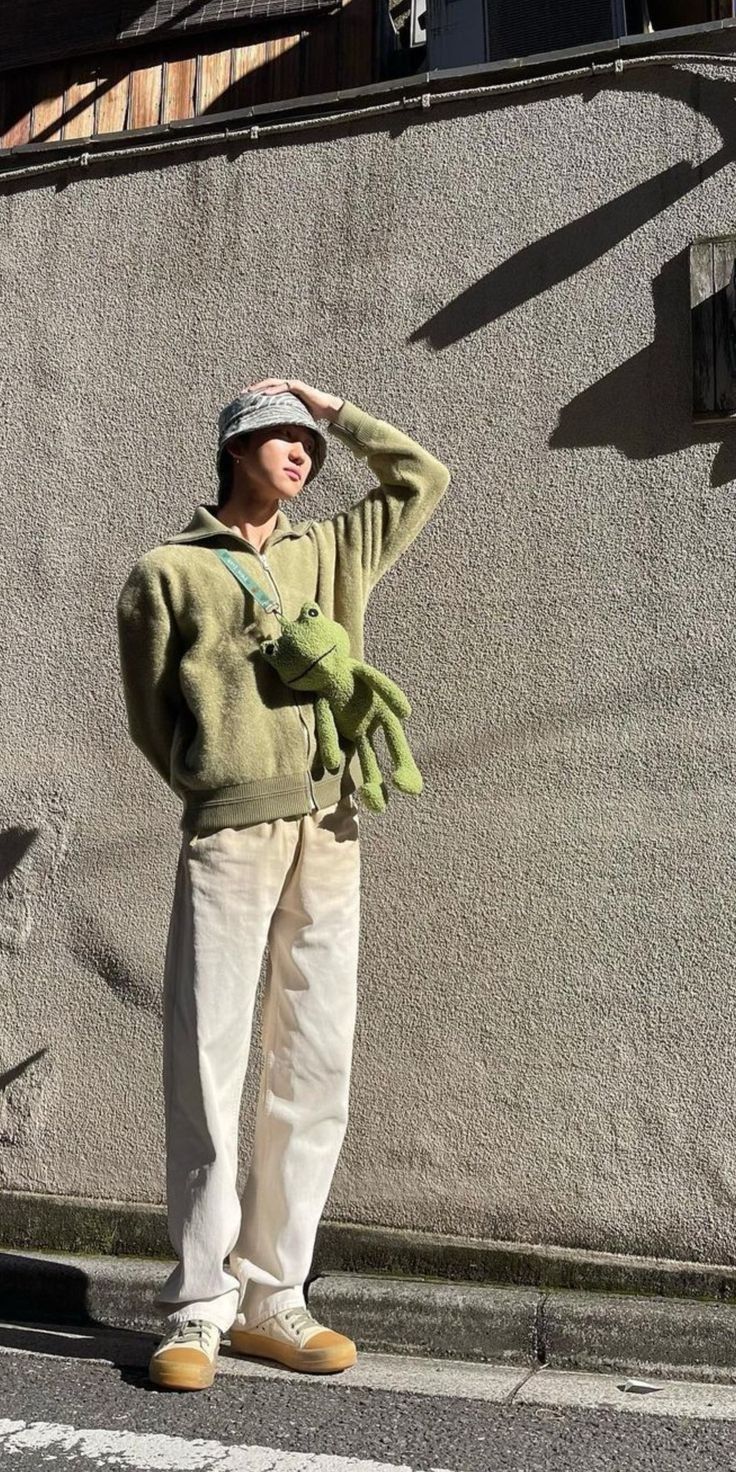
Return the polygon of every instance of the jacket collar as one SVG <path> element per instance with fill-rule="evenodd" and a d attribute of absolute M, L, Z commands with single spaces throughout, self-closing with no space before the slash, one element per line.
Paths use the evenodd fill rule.
<path fill-rule="evenodd" d="M 199 504 L 190 521 L 184 529 L 163 541 L 160 545 L 185 544 L 206 540 L 216 537 L 227 537 L 241 545 L 250 546 L 239 531 L 229 528 L 217 517 L 217 505 Z M 283 538 L 303 536 L 312 524 L 312 520 L 292 524 L 283 511 L 279 508 L 275 528 L 264 545 L 270 547 Z"/>

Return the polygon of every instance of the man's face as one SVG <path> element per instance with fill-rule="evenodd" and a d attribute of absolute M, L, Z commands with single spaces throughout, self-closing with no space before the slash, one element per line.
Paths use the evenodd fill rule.
<path fill-rule="evenodd" d="M 312 466 L 315 447 L 315 435 L 304 425 L 280 425 L 267 427 L 251 432 L 244 441 L 237 439 L 232 442 L 232 452 L 240 462 L 240 474 L 253 492 L 283 499 L 294 499 L 302 489 Z"/>

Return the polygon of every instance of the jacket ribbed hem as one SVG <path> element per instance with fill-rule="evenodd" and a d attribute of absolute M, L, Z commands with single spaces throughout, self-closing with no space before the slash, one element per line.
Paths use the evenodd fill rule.
<path fill-rule="evenodd" d="M 247 826 L 276 819 L 304 816 L 315 808 L 319 809 L 331 806 L 363 784 L 357 751 L 339 771 L 310 781 L 308 773 L 279 777 L 187 794 L 179 828 L 186 835 L 210 833 L 226 827 Z"/>

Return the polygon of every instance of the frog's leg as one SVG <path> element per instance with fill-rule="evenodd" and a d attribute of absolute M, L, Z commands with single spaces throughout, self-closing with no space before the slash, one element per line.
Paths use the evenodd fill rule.
<path fill-rule="evenodd" d="M 321 760 L 326 770 L 335 772 L 339 769 L 341 758 L 341 749 L 339 744 L 337 727 L 331 707 L 326 697 L 318 695 L 315 700 L 315 721 L 318 744 Z"/>
<path fill-rule="evenodd" d="M 398 717 L 407 718 L 411 713 L 411 705 L 403 691 L 386 675 L 372 666 L 362 661 L 352 661 L 352 670 L 354 677 L 363 680 L 369 687 L 373 691 L 383 699 L 395 713 Z"/>
<path fill-rule="evenodd" d="M 383 791 L 382 776 L 377 757 L 366 732 L 356 736 L 356 742 L 364 783 L 360 794 L 363 802 L 368 809 L 375 812 L 383 812 L 386 808 L 386 802 Z"/>
<path fill-rule="evenodd" d="M 406 736 L 400 721 L 394 713 L 385 707 L 380 717 L 394 768 L 392 776 L 395 785 L 404 793 L 419 794 L 423 789 L 423 779 L 410 750 Z"/>

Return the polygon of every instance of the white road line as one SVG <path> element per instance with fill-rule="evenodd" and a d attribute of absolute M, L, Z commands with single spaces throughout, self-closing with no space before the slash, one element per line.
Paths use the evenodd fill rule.
<path fill-rule="evenodd" d="M 71 1341 L 83 1342 L 89 1338 L 89 1331 L 73 1331 L 63 1327 L 36 1325 L 28 1326 L 18 1322 L 0 1321 L 0 1331 L 14 1331 L 20 1328 L 31 1329 L 33 1333 L 42 1337 L 57 1339 L 62 1338 Z"/>
<path fill-rule="evenodd" d="M 30 1453 L 34 1459 L 30 1466 L 38 1467 L 38 1453 L 53 1453 L 58 1465 L 58 1453 L 73 1455 L 75 1467 L 81 1456 L 100 1466 L 103 1458 L 110 1465 L 146 1472 L 413 1472 L 413 1468 L 348 1457 L 282 1451 L 263 1446 L 231 1446 L 212 1440 L 182 1438 L 157 1434 L 139 1435 L 131 1432 L 97 1429 L 79 1429 L 62 1424 L 0 1420 L 0 1452 L 12 1453 L 16 1467 L 23 1453 Z"/>

